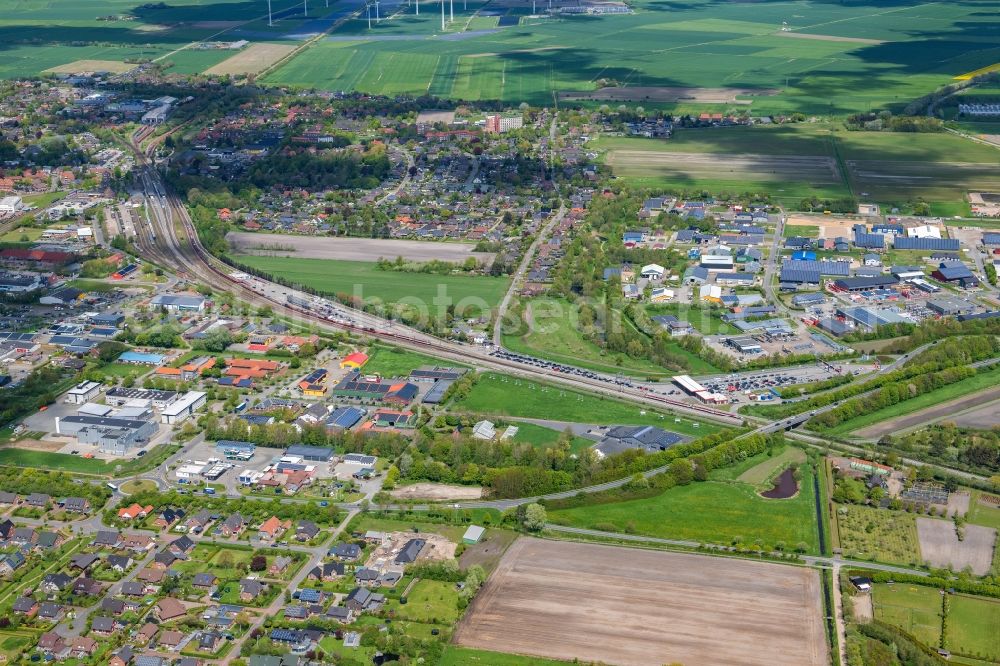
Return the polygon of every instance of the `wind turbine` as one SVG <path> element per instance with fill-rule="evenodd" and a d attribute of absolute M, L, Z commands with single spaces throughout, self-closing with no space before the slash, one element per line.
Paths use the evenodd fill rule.
<path fill-rule="evenodd" d="M 454 22 L 454 0 L 450 0 L 450 22 Z"/>
<path fill-rule="evenodd" d="M 303 0 L 304 11 L 303 15 L 305 18 L 308 14 L 308 0 Z"/>
<path fill-rule="evenodd" d="M 375 3 L 376 15 L 376 22 L 380 22 L 379 4 L 379 0 L 375 0 L 374 5 Z"/>
<path fill-rule="evenodd" d="M 417 16 L 419 16 L 419 0 L 415 0 L 416 13 L 414 14 Z"/>
<path fill-rule="evenodd" d="M 443 33 L 445 30 L 445 0 L 441 0 L 441 29 Z"/>
<path fill-rule="evenodd" d="M 272 15 L 271 4 L 271 0 L 268 0 L 268 13 L 269 27 L 273 27 Z"/>

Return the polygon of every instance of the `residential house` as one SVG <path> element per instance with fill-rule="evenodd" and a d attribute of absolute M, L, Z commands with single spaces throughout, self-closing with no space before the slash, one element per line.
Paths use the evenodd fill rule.
<path fill-rule="evenodd" d="M 125 521 L 129 521 L 137 519 L 141 519 L 152 513 L 154 509 L 153 505 L 142 506 L 134 502 L 132 505 L 119 509 L 117 516 L 119 520 Z"/>
<path fill-rule="evenodd" d="M 362 552 L 361 547 L 356 544 L 346 543 L 337 543 L 328 551 L 328 556 L 344 561 L 353 561 L 359 558 Z"/>
<path fill-rule="evenodd" d="M 108 662 L 108 666 L 130 666 L 134 656 L 134 652 L 131 646 L 126 645 L 112 655 Z"/>
<path fill-rule="evenodd" d="M 184 517 L 185 513 L 182 509 L 166 508 L 161 512 L 153 522 L 154 526 L 163 529 L 168 528 L 179 520 Z"/>
<path fill-rule="evenodd" d="M 310 541 L 318 535 L 320 531 L 318 526 L 314 522 L 306 520 L 300 520 L 296 528 L 295 539 L 298 541 Z"/>
<path fill-rule="evenodd" d="M 344 606 L 356 613 L 376 611 L 381 607 L 384 602 L 384 596 L 372 592 L 366 588 L 360 587 L 356 587 L 349 593 L 344 602 Z"/>
<path fill-rule="evenodd" d="M 186 609 L 184 605 L 175 598 L 167 597 L 157 602 L 154 606 L 153 613 L 156 618 L 163 622 L 181 617 L 186 614 Z"/>
<path fill-rule="evenodd" d="M 409 564 L 416 561 L 420 553 L 426 544 L 426 541 L 422 539 L 410 539 L 396 556 L 394 562 L 397 564 Z"/>
<path fill-rule="evenodd" d="M 198 642 L 198 649 L 202 651 L 215 652 L 219 647 L 223 640 L 223 635 L 210 631 L 208 632 L 202 632 Z"/>
<path fill-rule="evenodd" d="M 199 588 L 208 589 L 214 588 L 218 579 L 213 573 L 203 572 L 195 575 L 192 581 L 192 585 Z"/>
<path fill-rule="evenodd" d="M 99 606 L 101 611 L 108 613 L 116 617 L 122 615 L 125 611 L 125 601 L 111 597 L 106 597 L 101 600 Z"/>
<path fill-rule="evenodd" d="M 333 581 L 343 576 L 345 572 L 344 564 L 340 562 L 327 562 L 314 567 L 307 576 L 310 579 L 320 581 Z"/>
<path fill-rule="evenodd" d="M 41 493 L 31 493 L 25 498 L 24 503 L 30 507 L 35 508 L 47 508 L 51 500 L 50 495 Z"/>
<path fill-rule="evenodd" d="M 132 566 L 133 560 L 129 555 L 109 555 L 105 560 L 105 565 L 109 568 L 119 573 L 124 573 Z"/>
<path fill-rule="evenodd" d="M 179 631 L 169 630 L 161 633 L 157 641 L 158 646 L 162 647 L 168 650 L 176 650 L 184 640 L 185 634 Z"/>
<path fill-rule="evenodd" d="M 234 513 L 227 517 L 218 530 L 222 536 L 229 537 L 237 536 L 243 532 L 246 527 L 246 522 L 240 513 Z"/>
<path fill-rule="evenodd" d="M 354 611 L 344 606 L 332 605 L 326 612 L 327 617 L 345 624 L 352 622 L 354 618 Z"/>
<path fill-rule="evenodd" d="M 54 654 L 62 652 L 65 648 L 65 641 L 60 635 L 53 631 L 44 633 L 38 638 L 37 645 L 39 649 L 49 654 Z"/>
<path fill-rule="evenodd" d="M 90 511 L 90 501 L 81 497 L 67 497 L 62 502 L 63 509 L 68 512 L 75 513 L 86 513 Z"/>
<path fill-rule="evenodd" d="M 258 527 L 259 534 L 262 539 L 270 541 L 275 541 L 287 530 L 291 527 L 291 520 L 282 521 L 274 515 Z"/>
<path fill-rule="evenodd" d="M 87 636 L 79 636 L 71 638 L 69 643 L 70 651 L 70 655 L 77 658 L 87 658 L 94 654 L 98 645 L 96 640 Z"/>
<path fill-rule="evenodd" d="M 110 617 L 101 616 L 93 618 L 91 626 L 91 632 L 103 636 L 109 636 L 119 629 L 120 625 L 114 618 Z"/>
<path fill-rule="evenodd" d="M 267 584 L 255 579 L 245 578 L 240 580 L 240 600 L 246 603 L 254 601 L 267 591 Z"/>
<path fill-rule="evenodd" d="M 30 527 L 15 528 L 13 535 L 9 539 L 14 543 L 21 545 L 29 545 L 33 546 L 36 543 L 38 536 L 35 529 Z"/>
<path fill-rule="evenodd" d="M 268 573 L 273 576 L 279 576 L 286 570 L 293 560 L 290 556 L 277 556 L 269 568 Z"/>
<path fill-rule="evenodd" d="M 100 556 L 96 554 L 81 553 L 74 556 L 70 562 L 70 568 L 85 572 L 89 570 L 96 562 L 100 560 Z"/>
<path fill-rule="evenodd" d="M 152 585 L 159 585 L 166 578 L 167 574 L 165 570 L 148 567 L 137 572 L 136 577 L 137 580 Z"/>
<path fill-rule="evenodd" d="M 146 586 L 144 583 L 136 581 L 127 581 L 121 584 L 120 592 L 123 596 L 134 597 L 143 597 L 146 593 Z"/>
<path fill-rule="evenodd" d="M 206 509 L 202 509 L 185 520 L 182 525 L 185 530 L 197 533 L 202 532 L 212 520 L 212 514 Z"/>
<path fill-rule="evenodd" d="M 26 559 L 24 555 L 20 552 L 14 551 L 16 552 L 9 553 L 0 558 L 0 575 L 4 576 L 8 576 L 12 574 L 25 563 Z"/>
<path fill-rule="evenodd" d="M 36 600 L 30 597 L 23 596 L 16 599 L 11 609 L 13 613 L 30 618 L 34 617 L 37 613 L 39 609 L 39 605 Z"/>
<path fill-rule="evenodd" d="M 61 573 L 56 573 L 52 574 L 48 574 L 41 580 L 40 589 L 44 592 L 50 594 L 56 594 L 68 588 L 72 584 L 73 578 L 67 574 Z"/>
<path fill-rule="evenodd" d="M 185 555 L 189 553 L 193 550 L 196 544 L 193 540 L 186 536 L 181 536 L 170 543 L 167 547 L 169 551 L 178 555 Z"/>
<path fill-rule="evenodd" d="M 126 534 L 122 536 L 120 544 L 121 548 L 133 551 L 139 553 L 147 551 L 155 546 L 155 540 L 148 535 L 135 533 L 137 534 Z"/>
<path fill-rule="evenodd" d="M 99 596 L 103 591 L 103 586 L 99 581 L 83 576 L 74 581 L 72 588 L 74 594 L 84 596 Z"/>
<path fill-rule="evenodd" d="M 110 548 L 116 548 L 120 545 L 121 537 L 118 531 L 99 530 L 97 533 L 92 543 L 94 546 Z"/>
<path fill-rule="evenodd" d="M 147 622 L 139 629 L 136 635 L 136 643 L 140 645 L 147 645 L 153 638 L 159 629 L 158 626 L 150 622 Z"/>
<path fill-rule="evenodd" d="M 63 607 L 59 604 L 51 602 L 42 602 L 39 607 L 37 618 L 48 622 L 53 622 L 58 620 L 62 617 L 63 611 Z"/>

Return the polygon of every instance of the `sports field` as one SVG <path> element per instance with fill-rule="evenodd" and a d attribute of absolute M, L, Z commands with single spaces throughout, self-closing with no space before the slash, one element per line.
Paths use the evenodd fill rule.
<path fill-rule="evenodd" d="M 455 631 L 457 645 L 555 658 L 633 666 L 667 663 L 819 666 L 828 662 L 822 621 L 818 573 L 804 568 L 688 554 L 649 551 L 594 544 L 558 542 L 522 537 L 507 550 L 498 568 L 493 572 Z M 533 663 L 531 661 L 504 661 L 480 663 Z"/>
<path fill-rule="evenodd" d="M 296 284 L 314 288 L 326 294 L 345 294 L 369 300 L 378 299 L 387 303 L 403 302 L 422 308 L 435 315 L 452 303 L 460 309 L 466 306 L 475 309 L 495 307 L 506 291 L 509 280 L 501 277 L 426 274 L 378 270 L 373 262 L 239 255 L 238 260 L 245 265 L 262 270 L 276 277 L 282 277 Z"/>
<path fill-rule="evenodd" d="M 492 29 L 494 17 L 456 6 L 455 17 L 442 32 L 439 15 L 425 9 L 418 19 L 410 9 L 369 29 L 366 20 L 352 20 L 266 78 L 270 82 L 336 90 L 353 88 L 375 93 L 422 92 L 463 99 L 498 98 L 511 103 L 551 104 L 554 93 L 579 100 L 597 96 L 611 102 L 622 99 L 687 109 L 752 101 L 754 112 L 846 113 L 905 103 L 968 72 L 1000 62 L 1000 46 L 983 40 L 1000 17 L 978 0 L 948 3 L 830 2 L 803 0 L 782 3 L 693 1 L 675 4 L 638 0 L 633 14 L 601 17 L 529 18 L 530 6 L 503 5 L 508 15 L 522 16 L 517 25 Z M 686 88 L 701 90 L 707 97 L 677 92 Z"/>

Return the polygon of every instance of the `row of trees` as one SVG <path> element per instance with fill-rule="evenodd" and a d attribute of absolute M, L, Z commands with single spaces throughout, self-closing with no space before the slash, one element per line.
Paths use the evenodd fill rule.
<path fill-rule="evenodd" d="M 838 389 L 817 394 L 803 401 L 758 407 L 756 413 L 769 418 L 779 419 L 789 415 L 814 409 L 845 400 L 887 385 L 912 379 L 922 375 L 994 357 L 1000 353 L 1000 343 L 994 335 L 976 335 L 947 340 L 923 352 L 901 368 L 892 372 L 876 376 L 866 381 L 852 383 Z"/>
<path fill-rule="evenodd" d="M 966 365 L 916 376 L 903 381 L 890 383 L 882 387 L 872 394 L 855 398 L 833 409 L 815 416 L 809 420 L 808 425 L 812 428 L 831 428 L 857 417 L 862 416 L 916 397 L 976 375 L 976 370 Z"/>

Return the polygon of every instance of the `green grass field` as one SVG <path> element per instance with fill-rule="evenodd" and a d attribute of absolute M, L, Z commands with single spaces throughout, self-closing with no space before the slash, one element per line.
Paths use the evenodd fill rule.
<path fill-rule="evenodd" d="M 688 417 L 675 417 L 666 413 L 662 414 L 612 399 L 577 393 L 570 390 L 492 373 L 484 373 L 467 397 L 456 405 L 459 409 L 479 413 L 583 423 L 632 425 L 658 425 L 666 429 L 690 435 L 709 434 L 718 428 L 714 425 L 694 421 Z"/>
<path fill-rule="evenodd" d="M 939 645 L 941 634 L 941 618 L 942 604 L 940 591 L 936 588 L 905 584 L 886 585 L 878 583 L 872 592 L 875 617 L 884 622 L 900 627 L 928 646 L 934 648 Z"/>
<path fill-rule="evenodd" d="M 1000 628 L 1000 600 L 956 594 L 949 597 L 949 605 L 946 638 L 947 647 L 952 651 L 962 655 L 982 658 L 995 662 L 1000 662 L 1000 643 L 997 639 Z"/>
<path fill-rule="evenodd" d="M 357 262 L 351 261 L 241 255 L 237 261 L 301 285 L 314 288 L 328 294 L 341 293 L 366 299 L 377 299 L 387 303 L 403 302 L 427 309 L 431 314 L 443 313 L 448 304 L 455 304 L 458 309 L 468 306 L 471 311 L 479 311 L 481 307 L 494 308 L 506 292 L 509 282 L 507 278 L 481 276 L 438 275 L 377 270 L 374 262 Z"/>
<path fill-rule="evenodd" d="M 452 624 L 459 619 L 459 611 L 457 606 L 458 598 L 458 593 L 453 583 L 430 580 L 420 580 L 409 592 L 407 596 L 407 604 L 398 606 L 395 612 L 397 617 L 418 622 L 426 622 L 446 624 Z"/>
<path fill-rule="evenodd" d="M 515 424 L 518 428 L 518 433 L 514 438 L 514 442 L 522 442 L 529 443 L 538 448 L 543 448 L 555 444 L 563 434 L 559 431 L 527 422 L 519 422 Z M 574 436 L 570 441 L 570 449 L 574 454 L 593 446 L 595 442 L 584 437 Z"/>
<path fill-rule="evenodd" d="M 445 650 L 437 666 L 565 666 L 571 662 L 501 653 L 449 645 Z"/>
<path fill-rule="evenodd" d="M 806 454 L 802 449 L 795 447 L 787 447 L 781 453 L 769 458 L 746 470 L 737 477 L 738 481 L 756 486 L 763 484 L 779 472 L 793 463 L 803 463 L 806 459 Z"/>
<path fill-rule="evenodd" d="M 817 0 L 797 0 L 785 3 L 720 3 L 707 0 L 666 4 L 642 0 L 631 5 L 636 13 L 610 17 L 563 17 L 523 21 L 517 26 L 470 34 L 462 39 L 441 39 L 439 22 L 431 11 L 416 18 L 411 12 L 368 29 L 366 21 L 349 21 L 335 31 L 333 39 L 320 41 L 265 78 L 268 83 L 335 90 L 356 89 L 373 93 L 431 93 L 445 97 L 468 99 L 497 98 L 510 103 L 552 104 L 553 93 L 589 93 L 601 85 L 656 88 L 681 87 L 744 88 L 757 93 L 749 98 L 738 91 L 733 95 L 752 102 L 755 113 L 801 112 L 835 114 L 901 105 L 952 80 L 954 76 L 1000 61 L 1000 48 L 982 43 L 982 36 L 998 19 L 994 13 L 978 11 L 981 3 L 900 5 L 880 3 L 830 3 Z M 655 92 L 637 91 L 632 95 L 636 103 L 685 111 L 735 107 L 724 102 L 658 97 Z M 447 34 L 492 25 L 474 17 L 472 5 L 466 12 L 456 7 L 456 20 L 445 28 Z M 800 38 L 796 35 L 822 35 L 825 39 Z M 781 33 L 782 21 L 788 21 L 790 32 Z"/>
<path fill-rule="evenodd" d="M 922 198 L 944 214 L 967 214 L 966 191 L 980 189 L 991 192 L 1000 186 L 1000 171 L 996 167 L 996 149 L 952 134 L 917 134 L 882 132 L 847 132 L 840 123 L 819 123 L 791 125 L 679 130 L 667 141 L 625 137 L 605 137 L 593 142 L 615 174 L 636 185 L 676 189 L 698 187 L 717 193 L 762 190 L 792 206 L 805 196 L 840 198 L 853 194 L 865 200 L 902 205 Z M 803 224 L 803 228 L 787 227 L 785 235 L 816 235 L 816 231 Z M 808 165 L 785 163 L 792 157 L 809 159 Z M 748 155 L 753 158 L 745 164 L 734 160 Z"/>
<path fill-rule="evenodd" d="M 742 483 L 710 481 L 675 487 L 653 498 L 551 511 L 547 514 L 551 522 L 569 526 L 639 534 L 657 537 L 725 544 L 737 539 L 749 546 L 759 539 L 769 548 L 782 541 L 789 550 L 801 542 L 807 544 L 811 553 L 817 549 L 818 540 L 812 488 L 811 474 L 803 469 L 801 490 L 796 497 L 785 500 L 771 500 L 760 497 L 753 486 Z"/>
<path fill-rule="evenodd" d="M 968 515 L 968 522 L 975 524 L 994 528 L 1000 530 L 1000 505 L 989 505 L 981 503 L 979 499 L 984 493 L 974 490 L 971 497 Z"/>
<path fill-rule="evenodd" d="M 457 364 L 396 347 L 374 346 L 369 351 L 369 360 L 362 369 L 367 373 L 377 373 L 385 377 L 395 377 L 406 376 L 415 369 L 425 365 L 453 367 L 464 367 Z"/>
<path fill-rule="evenodd" d="M 797 225 L 789 224 L 784 227 L 783 235 L 786 239 L 795 236 L 800 236 L 810 238 L 818 238 L 819 234 L 819 227 L 814 225 Z"/>
<path fill-rule="evenodd" d="M 103 461 L 96 459 L 89 459 L 79 456 L 7 447 L 0 449 L 0 465 L 9 465 L 42 469 L 48 469 L 87 474 L 110 474 L 114 468 Z"/>
<path fill-rule="evenodd" d="M 531 312 L 531 326 L 524 336 L 503 335 L 503 346 L 509 350 L 606 373 L 621 372 L 630 376 L 649 377 L 669 377 L 675 373 L 642 358 L 632 358 L 625 354 L 608 354 L 597 345 L 584 337 L 580 330 L 574 306 L 564 300 L 537 299 L 527 302 Z M 718 372 L 717 368 L 677 345 L 673 345 L 673 351 L 686 358 L 691 372 L 702 373 Z"/>

